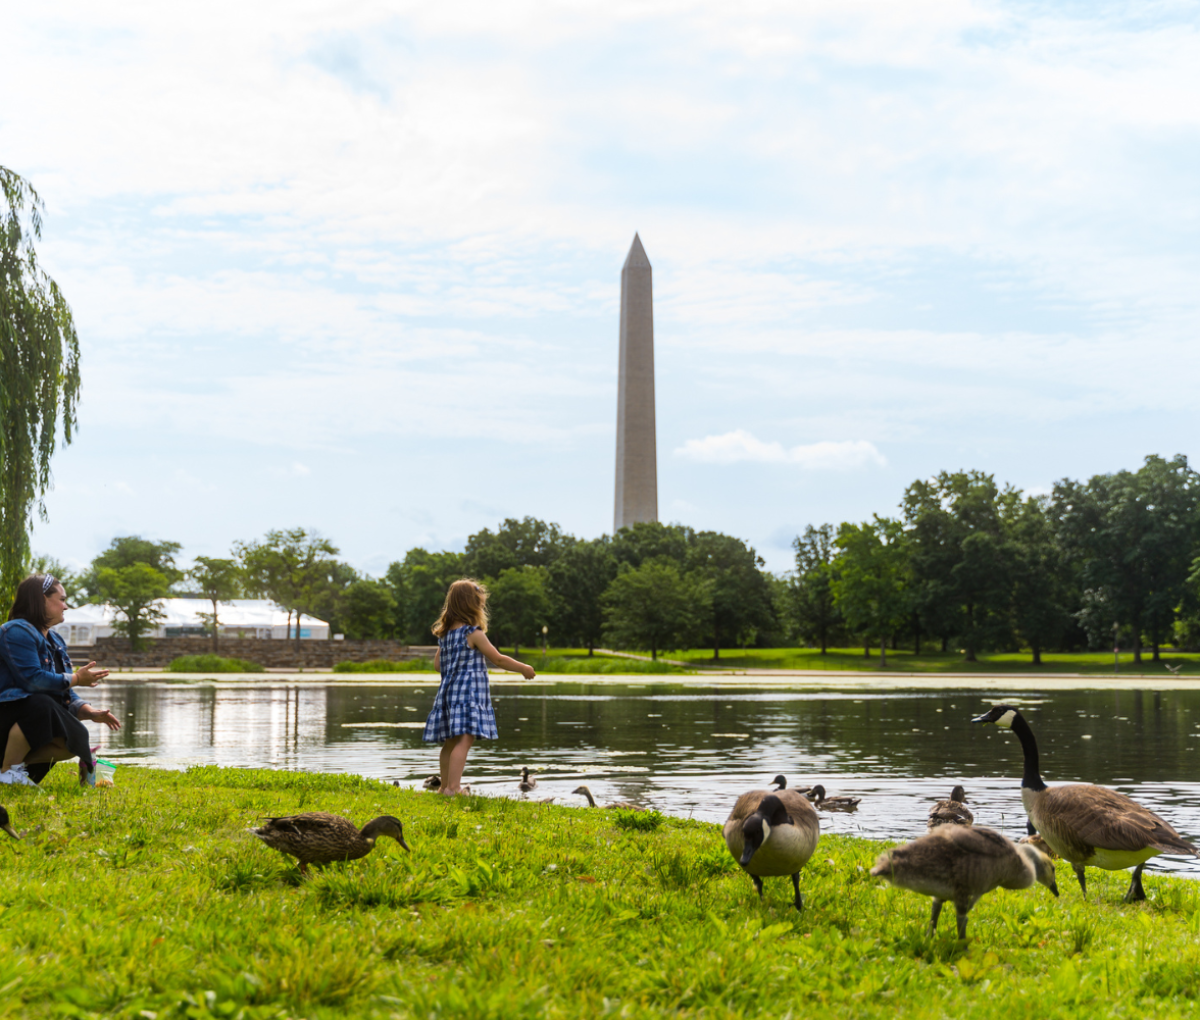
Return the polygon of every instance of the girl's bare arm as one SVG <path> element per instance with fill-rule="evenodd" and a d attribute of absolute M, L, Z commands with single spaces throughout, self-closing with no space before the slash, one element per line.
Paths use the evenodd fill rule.
<path fill-rule="evenodd" d="M 501 653 L 494 647 L 484 632 L 475 629 L 469 636 L 467 640 L 468 645 L 479 651 L 496 667 L 520 673 L 527 679 L 533 679 L 536 675 L 535 670 L 530 666 Z"/>

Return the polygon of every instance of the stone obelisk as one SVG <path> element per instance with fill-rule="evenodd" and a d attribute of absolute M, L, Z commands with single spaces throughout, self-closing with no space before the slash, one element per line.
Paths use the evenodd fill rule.
<path fill-rule="evenodd" d="M 652 269 L 639 237 L 636 232 L 621 274 L 621 298 L 616 456 L 614 531 L 638 522 L 656 522 L 658 518 L 657 493 L 653 330 Z"/>

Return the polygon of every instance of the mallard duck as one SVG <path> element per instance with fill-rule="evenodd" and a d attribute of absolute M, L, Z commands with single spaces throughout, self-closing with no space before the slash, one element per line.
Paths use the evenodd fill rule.
<path fill-rule="evenodd" d="M 962 785 L 956 785 L 953 789 L 949 799 L 938 800 L 929 810 L 927 824 L 927 830 L 931 832 L 942 825 L 959 825 L 968 826 L 973 824 L 973 813 L 965 807 L 966 797 L 965 791 Z"/>
<path fill-rule="evenodd" d="M 522 777 L 518 784 L 519 790 L 526 793 L 531 791 L 536 788 L 538 784 L 538 779 L 530 777 L 530 771 L 528 767 L 522 767 Z"/>
<path fill-rule="evenodd" d="M 391 836 L 406 850 L 411 852 L 403 837 L 402 823 L 393 816 L 381 816 L 368 823 L 360 830 L 348 819 L 325 812 L 314 812 L 291 816 L 268 818 L 263 826 L 250 830 L 267 845 L 297 859 L 301 873 L 306 874 L 308 864 L 322 864 L 361 858 L 370 853 L 380 835 Z"/>
<path fill-rule="evenodd" d="M 640 811 L 645 809 L 641 806 L 630 802 L 617 801 L 606 804 L 602 806 L 607 809 L 619 809 Z M 589 788 L 585 785 L 581 785 L 572 791 L 572 795 L 584 796 L 588 800 L 589 807 L 594 808 L 599 806 L 595 800 L 593 795 Z"/>
<path fill-rule="evenodd" d="M 1001 703 L 971 721 L 1011 729 L 1019 738 L 1025 758 L 1021 790 L 1022 801 L 1034 830 L 1043 837 L 1050 848 L 1072 865 L 1082 892 L 1086 898 L 1085 865 L 1114 871 L 1135 867 L 1124 902 L 1145 900 L 1141 877 L 1145 862 L 1160 853 L 1198 856 L 1197 848 L 1182 838 L 1164 819 L 1121 793 L 1091 784 L 1072 784 L 1050 788 L 1042 781 L 1037 744 L 1030 726 L 1016 707 Z"/>
<path fill-rule="evenodd" d="M 12 827 L 9 815 L 5 807 L 0 806 L 0 829 L 8 833 L 13 839 L 20 839 L 21 837 Z"/>
<path fill-rule="evenodd" d="M 437 790 L 440 788 L 441 784 L 440 776 L 435 774 L 430 776 L 422 782 L 423 789 L 432 790 Z"/>
<path fill-rule="evenodd" d="M 1054 866 L 1048 857 L 1032 845 L 1018 845 L 994 830 L 975 826 L 945 825 L 935 831 L 880 855 L 871 871 L 872 876 L 884 878 L 893 885 L 933 897 L 929 934 L 935 933 L 943 902 L 950 901 L 956 906 L 958 938 L 966 938 L 967 915 L 980 897 L 996 888 L 1024 889 L 1039 881 L 1058 897 Z"/>
<path fill-rule="evenodd" d="M 834 811 L 842 810 L 847 811 L 854 810 L 862 799 L 846 796 L 827 796 L 825 788 L 820 784 L 815 784 L 807 793 L 808 798 L 814 802 L 817 808 L 821 810 Z"/>
<path fill-rule="evenodd" d="M 756 789 L 740 796 L 723 828 L 723 835 L 728 849 L 735 860 L 750 876 L 761 899 L 763 895 L 762 877 L 790 875 L 793 883 L 795 909 L 803 910 L 803 900 L 799 888 L 799 872 L 816 848 L 820 833 L 819 819 L 813 805 L 797 792 L 785 789 L 777 792 Z"/>

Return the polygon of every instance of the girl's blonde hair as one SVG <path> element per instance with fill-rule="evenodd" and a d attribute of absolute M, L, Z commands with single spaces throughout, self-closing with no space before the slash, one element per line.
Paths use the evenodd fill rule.
<path fill-rule="evenodd" d="M 470 625 L 486 631 L 488 620 L 486 605 L 488 591 L 472 578 L 463 578 L 453 583 L 448 590 L 441 613 L 431 629 L 433 634 L 440 638 L 449 631 L 463 625 Z"/>

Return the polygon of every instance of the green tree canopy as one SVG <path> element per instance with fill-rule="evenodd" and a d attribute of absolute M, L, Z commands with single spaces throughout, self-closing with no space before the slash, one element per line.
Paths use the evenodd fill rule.
<path fill-rule="evenodd" d="M 578 542 L 566 548 L 548 568 L 547 592 L 551 600 L 551 639 L 556 645 L 577 643 L 587 647 L 590 656 L 601 639 L 604 623 L 603 594 L 617 574 L 617 563 L 611 552 L 611 541 L 606 535 L 594 540 Z"/>
<path fill-rule="evenodd" d="M 605 615 L 605 634 L 615 647 L 626 649 L 649 649 L 654 660 L 661 649 L 678 646 L 688 641 L 699 619 L 711 613 L 709 592 L 706 585 L 683 575 L 673 560 L 664 557 L 647 560 L 635 568 L 624 565 L 603 596 Z"/>
<path fill-rule="evenodd" d="M 212 629 L 214 655 L 219 653 L 219 602 L 237 598 L 241 595 L 243 589 L 241 568 L 235 560 L 200 556 L 196 556 L 192 567 L 185 575 L 196 591 L 212 603 L 212 614 L 203 614 L 209 617 L 208 622 Z"/>
<path fill-rule="evenodd" d="M 175 565 L 175 556 L 182 547 L 180 543 L 170 541 L 156 542 L 137 536 L 115 537 L 107 548 L 94 558 L 89 569 L 79 580 L 81 595 L 91 600 L 102 599 L 98 581 L 98 570 L 105 568 L 117 570 L 140 563 L 151 567 L 166 578 L 169 586 L 184 578 L 184 572 Z"/>
<path fill-rule="evenodd" d="M 797 536 L 794 542 L 796 568 L 791 587 L 793 611 L 799 631 L 806 639 L 819 644 L 822 655 L 826 654 L 830 633 L 842 621 L 833 596 L 834 527 L 830 524 L 824 524 L 818 528 L 808 525 L 803 536 Z"/>
<path fill-rule="evenodd" d="M 428 645 L 437 643 L 430 629 L 441 612 L 450 583 L 466 576 L 462 554 L 451 552 L 430 552 L 422 548 L 414 548 L 407 552 L 403 561 L 392 563 L 384 576 L 396 599 L 401 633 L 409 644 Z"/>
<path fill-rule="evenodd" d="M 347 637 L 354 639 L 383 639 L 392 637 L 397 631 L 396 607 L 397 602 L 391 586 L 384 581 L 365 578 L 354 581 L 345 590 L 342 601 L 340 619 Z"/>
<path fill-rule="evenodd" d="M 562 533 L 558 525 L 527 516 L 520 520 L 510 518 L 503 521 L 495 532 L 485 528 L 469 537 L 462 558 L 464 570 L 468 576 L 497 578 L 504 569 L 527 566 L 547 567 L 574 540 Z"/>
<path fill-rule="evenodd" d="M 838 608 L 851 628 L 867 637 L 876 636 L 880 644 L 880 665 L 886 666 L 886 640 L 903 621 L 906 605 L 904 586 L 907 570 L 904 531 L 899 521 L 876 516 L 874 521 L 857 525 L 846 523 L 841 525 L 836 542 L 839 552 L 835 562 L 836 578 L 833 583 L 833 593 Z"/>
<path fill-rule="evenodd" d="M 117 568 L 102 566 L 96 572 L 99 595 L 105 603 L 114 607 L 123 618 L 114 622 L 114 630 L 128 637 L 134 650 L 142 649 L 142 635 L 166 616 L 159 602 L 168 595 L 169 581 L 165 575 L 148 564 L 139 562 Z"/>
<path fill-rule="evenodd" d="M 515 655 L 519 655 L 521 643 L 536 644 L 541 634 L 541 628 L 549 623 L 550 601 L 546 590 L 547 568 L 529 565 L 504 569 L 497 578 L 487 580 L 489 619 L 489 631 L 496 642 L 512 643 Z"/>
<path fill-rule="evenodd" d="M 9 606 L 30 559 L 29 526 L 34 508 L 45 521 L 44 495 L 50 484 L 50 464 L 60 428 L 64 443 L 70 444 L 77 423 L 76 408 L 80 386 L 79 345 L 71 311 L 56 283 L 40 268 L 34 244 L 41 238 L 43 202 L 29 183 L 12 171 L 0 166 L 0 335 L 0 603 Z"/>
<path fill-rule="evenodd" d="M 665 558 L 673 561 L 683 569 L 694 534 L 692 529 L 682 525 L 653 522 L 639 522 L 620 529 L 612 538 L 611 550 L 619 564 L 626 564 L 632 567 L 639 567 L 649 559 Z"/>
<path fill-rule="evenodd" d="M 705 531 L 694 534 L 688 548 L 686 563 L 688 572 L 697 575 L 707 589 L 706 613 L 697 615 L 697 624 L 713 648 L 715 660 L 719 659 L 720 649 L 751 639 L 758 630 L 773 627 L 775 619 L 771 587 L 761 569 L 765 562 L 740 539 L 717 532 Z"/>
<path fill-rule="evenodd" d="M 354 579 L 353 570 L 336 560 L 338 549 L 330 540 L 301 528 L 269 531 L 263 540 L 236 543 L 234 547 L 240 561 L 247 588 L 265 595 L 285 609 L 298 614 L 294 638 L 298 649 L 301 637 L 299 619 L 301 614 L 328 619 L 336 614 L 341 593 Z"/>

